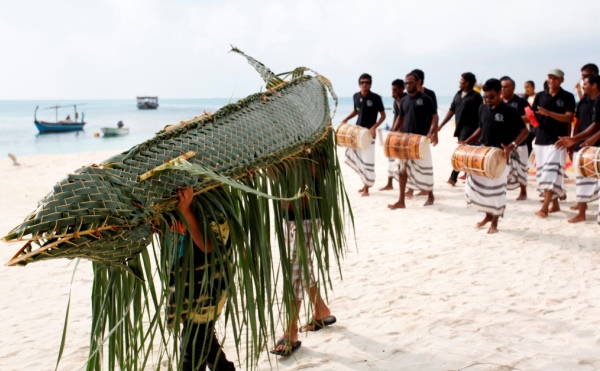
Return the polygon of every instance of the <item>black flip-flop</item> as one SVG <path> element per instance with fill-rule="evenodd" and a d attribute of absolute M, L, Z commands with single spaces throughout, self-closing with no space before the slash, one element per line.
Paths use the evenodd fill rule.
<path fill-rule="evenodd" d="M 306 332 L 311 331 L 315 332 L 320 330 L 325 327 L 329 326 L 333 324 L 337 321 L 336 317 L 331 315 L 327 317 L 320 320 L 311 319 L 311 321 L 306 324 L 299 329 L 299 332 Z M 312 330 L 307 329 L 312 326 Z"/>
<path fill-rule="evenodd" d="M 295 352 L 301 345 L 301 341 L 297 341 L 293 343 L 289 343 L 281 337 L 276 343 L 275 348 L 271 349 L 270 353 L 280 356 L 288 356 Z M 277 346 L 281 346 L 280 345 L 284 347 L 280 350 L 277 350 Z"/>

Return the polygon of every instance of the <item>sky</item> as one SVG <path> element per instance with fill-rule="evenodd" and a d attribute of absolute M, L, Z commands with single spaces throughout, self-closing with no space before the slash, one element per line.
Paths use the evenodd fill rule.
<path fill-rule="evenodd" d="M 540 88 L 550 68 L 561 68 L 565 73 L 564 88 L 571 92 L 580 75 L 580 67 L 587 63 L 600 64 L 600 1 L 512 0 L 424 0 L 416 1 L 394 0 L 292 0 L 278 1 L 256 0 L 25 0 L 13 1 L 1 0 L 0 8 L 0 100 L 131 99 L 138 95 L 156 95 L 162 98 L 240 98 L 262 89 L 262 81 L 245 59 L 229 51 L 233 45 L 262 62 L 276 73 L 289 71 L 300 66 L 310 67 L 330 79 L 338 96 L 350 96 L 358 90 L 358 76 L 365 71 L 373 76 L 373 92 L 390 96 L 390 82 L 417 67 L 425 71 L 425 85 L 440 95 L 453 95 L 457 90 L 461 72 L 473 72 L 479 81 L 509 75 L 517 82 L 517 92 L 521 92 L 524 80 L 534 80 Z"/>

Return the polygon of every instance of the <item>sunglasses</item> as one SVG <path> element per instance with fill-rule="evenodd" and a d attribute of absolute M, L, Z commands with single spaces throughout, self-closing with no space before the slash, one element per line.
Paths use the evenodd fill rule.
<path fill-rule="evenodd" d="M 371 82 L 370 81 L 366 81 L 367 80 L 363 81 L 360 81 L 359 84 L 361 85 L 365 84 L 369 84 L 370 86 Z"/>

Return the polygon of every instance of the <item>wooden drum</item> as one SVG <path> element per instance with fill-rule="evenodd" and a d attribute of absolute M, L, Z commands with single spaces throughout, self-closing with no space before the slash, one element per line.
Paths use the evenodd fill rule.
<path fill-rule="evenodd" d="M 356 125 L 342 124 L 337 127 L 336 133 L 336 142 L 338 146 L 354 149 L 364 149 L 368 148 L 371 144 L 373 138 L 369 130 L 363 127 Z"/>
<path fill-rule="evenodd" d="M 583 177 L 594 178 L 600 178 L 600 147 L 584 147 L 579 150 L 576 155 L 574 160 L 576 174 Z"/>
<path fill-rule="evenodd" d="M 503 173 L 506 167 L 506 160 L 504 156 L 503 150 L 495 147 L 460 145 L 455 150 L 451 158 L 453 168 L 457 171 L 463 171 L 467 173 L 481 176 L 492 179 L 500 177 Z"/>
<path fill-rule="evenodd" d="M 384 152 L 386 157 L 398 159 L 423 159 L 429 157 L 430 153 L 430 147 L 426 136 L 415 134 L 396 132 L 389 132 L 384 145 Z"/>

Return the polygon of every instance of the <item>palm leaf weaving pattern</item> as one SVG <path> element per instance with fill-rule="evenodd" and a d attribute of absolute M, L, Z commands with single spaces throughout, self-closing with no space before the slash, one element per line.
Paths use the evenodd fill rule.
<path fill-rule="evenodd" d="M 338 101 L 329 81 L 322 76 L 304 76 L 308 68 L 301 67 L 288 74 L 292 78 L 286 81 L 257 61 L 234 48 L 234 52 L 245 56 L 266 82 L 267 90 L 226 106 L 213 114 L 206 114 L 165 128 L 153 138 L 99 164 L 81 168 L 60 181 L 25 220 L 4 237 L 4 241 L 27 241 L 7 265 L 22 265 L 41 260 L 59 258 L 81 258 L 93 261 L 92 324 L 87 370 L 114 369 L 141 370 L 164 365 L 167 369 L 180 368 L 179 343 L 198 342 L 206 347 L 208 339 L 189 336 L 179 340 L 177 331 L 188 313 L 201 313 L 196 302 L 215 303 L 209 293 L 223 290 L 225 296 L 219 296 L 217 314 L 197 316 L 206 319 L 211 331 L 222 307 L 226 325 L 231 327 L 238 353 L 245 344 L 248 368 L 253 368 L 270 339 L 275 337 L 277 323 L 288 323 L 296 309 L 292 289 L 290 260 L 292 248 L 286 245 L 282 225 L 291 209 L 300 216 L 304 209 L 314 225 L 323 226 L 313 230 L 318 280 L 326 293 L 333 260 L 339 269 L 346 241 L 344 229 L 346 212 L 352 217 L 335 149 L 327 91 Z M 184 185 L 194 188 L 193 211 L 206 242 L 215 247 L 212 252 L 199 256 L 187 238 L 188 246 L 179 246 L 182 240 L 173 233 L 172 226 L 182 219 L 177 207 L 177 190 Z M 224 238 L 210 226 L 225 220 L 230 241 L 225 248 L 217 243 Z M 197 287 L 187 284 L 199 258 L 205 259 Z M 299 262 L 302 270 L 308 274 L 308 258 L 300 252 Z M 206 299 L 191 300 L 172 294 L 185 291 L 189 297 Z M 302 242 L 309 238 L 300 231 L 297 239 Z M 282 298 L 274 288 L 279 285 L 284 287 Z M 278 265 L 271 246 L 277 246 Z"/>

